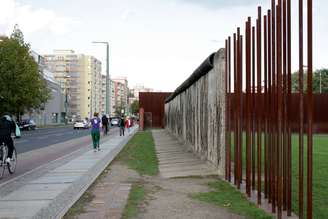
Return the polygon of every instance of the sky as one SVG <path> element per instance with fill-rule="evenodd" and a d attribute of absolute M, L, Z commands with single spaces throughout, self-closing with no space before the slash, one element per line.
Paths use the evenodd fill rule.
<path fill-rule="evenodd" d="M 102 61 L 104 74 L 106 63 L 106 46 L 90 43 L 94 41 L 108 41 L 110 46 L 109 70 L 111 77 L 124 76 L 128 78 L 130 87 L 137 84 L 141 84 L 162 91 L 172 91 L 182 83 L 201 63 L 206 57 L 224 46 L 224 40 L 235 31 L 238 26 L 243 26 L 248 16 L 256 17 L 258 5 L 262 5 L 264 9 L 270 8 L 270 0 L 131 0 L 0 0 L 0 34 L 10 34 L 17 23 L 23 32 L 26 41 L 30 43 L 33 50 L 40 54 L 49 54 L 55 49 L 72 49 L 76 52 L 94 56 Z M 314 69 L 328 67 L 328 1 L 322 0 L 314 0 Z M 293 52 L 298 51 L 297 28 L 297 5 L 292 5 L 293 20 L 292 31 Z M 295 52 L 292 65 L 293 70 L 297 70 L 297 52 Z"/>

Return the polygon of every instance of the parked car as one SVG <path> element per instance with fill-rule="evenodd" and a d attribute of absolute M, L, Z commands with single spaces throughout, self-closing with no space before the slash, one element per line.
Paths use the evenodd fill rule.
<path fill-rule="evenodd" d="M 35 124 L 34 120 L 30 119 L 25 119 L 23 120 L 22 120 L 17 124 L 20 129 L 23 130 L 35 130 L 36 128 L 36 122 Z"/>
<path fill-rule="evenodd" d="M 119 118 L 111 118 L 111 126 L 118 126 L 119 124 Z"/>
<path fill-rule="evenodd" d="M 88 129 L 89 127 L 89 125 L 87 121 L 85 120 L 78 120 L 74 122 L 74 129 Z"/>

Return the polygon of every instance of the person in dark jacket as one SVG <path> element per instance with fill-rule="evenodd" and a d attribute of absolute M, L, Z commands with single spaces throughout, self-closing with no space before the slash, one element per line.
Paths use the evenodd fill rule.
<path fill-rule="evenodd" d="M 124 136 L 125 126 L 125 120 L 123 116 L 120 118 L 119 124 L 120 130 L 120 136 L 124 135 L 122 136 Z"/>
<path fill-rule="evenodd" d="M 0 144 L 4 143 L 8 148 L 8 156 L 6 160 L 6 162 L 10 162 L 12 158 L 14 147 L 13 140 L 11 136 L 11 133 L 15 133 L 16 128 L 16 124 L 15 123 L 12 119 L 9 113 L 5 113 L 0 119 Z"/>
<path fill-rule="evenodd" d="M 108 131 L 108 126 L 109 122 L 107 117 L 108 116 L 104 115 L 102 117 L 102 123 L 104 134 L 105 135 L 107 135 Z"/>

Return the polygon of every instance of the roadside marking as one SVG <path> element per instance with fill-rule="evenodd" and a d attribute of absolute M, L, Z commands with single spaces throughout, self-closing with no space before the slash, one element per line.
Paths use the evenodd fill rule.
<path fill-rule="evenodd" d="M 18 140 L 13 142 L 17 143 L 21 143 L 28 142 L 28 140 Z"/>

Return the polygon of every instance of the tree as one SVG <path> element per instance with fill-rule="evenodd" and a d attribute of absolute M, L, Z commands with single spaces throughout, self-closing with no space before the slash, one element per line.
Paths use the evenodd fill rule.
<path fill-rule="evenodd" d="M 140 101 L 136 100 L 134 101 L 133 101 L 130 107 L 130 110 L 132 114 L 136 115 L 139 111 L 139 102 Z"/>
<path fill-rule="evenodd" d="M 123 105 L 121 104 L 122 105 L 118 105 L 114 106 L 115 112 L 114 112 L 116 116 L 123 116 L 121 115 L 125 113 L 122 113 L 122 109 L 124 112 L 124 108 L 125 109 Z"/>
<path fill-rule="evenodd" d="M 23 34 L 16 24 L 14 30 L 10 37 L 2 37 L 0 43 L 0 113 L 7 111 L 14 114 L 19 118 L 19 114 L 31 109 L 38 108 L 49 99 L 50 93 L 45 80 L 39 72 L 38 65 L 31 55 L 30 45 L 24 42 Z"/>
<path fill-rule="evenodd" d="M 313 92 L 316 93 L 320 93 L 320 80 L 321 82 L 321 93 L 328 93 L 328 69 L 318 69 L 320 70 L 316 70 L 313 75 Z M 292 74 L 292 92 L 298 92 L 299 90 L 299 74 L 300 73 L 296 72 Z M 307 74 L 305 71 L 304 73 L 303 80 L 304 82 L 303 89 L 305 93 L 307 90 Z"/>

